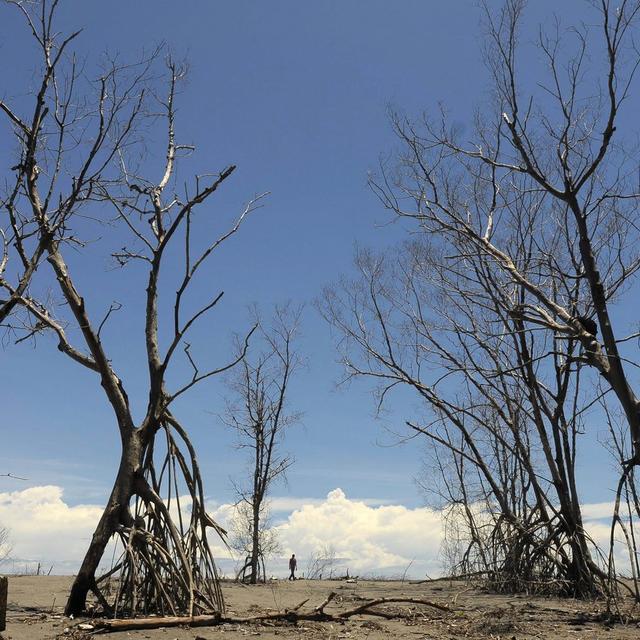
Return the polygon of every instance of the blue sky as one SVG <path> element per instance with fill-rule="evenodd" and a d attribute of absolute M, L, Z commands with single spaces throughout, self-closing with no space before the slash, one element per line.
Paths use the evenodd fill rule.
<path fill-rule="evenodd" d="M 306 304 L 300 350 L 309 362 L 292 387 L 291 404 L 304 413 L 303 424 L 290 432 L 286 447 L 297 458 L 285 484 L 275 494 L 319 498 L 338 486 L 353 498 L 374 498 L 416 508 L 423 500 L 413 482 L 423 456 L 417 441 L 394 447 L 390 430 L 401 430 L 404 419 L 416 415 L 412 396 L 400 395 L 381 419 L 377 419 L 367 385 L 353 384 L 347 391 L 334 388 L 341 373 L 330 332 L 311 305 L 323 286 L 350 271 L 354 246 L 384 247 L 404 237 L 404 229 L 392 224 L 366 185 L 367 175 L 396 145 L 386 114 L 390 105 L 414 115 L 444 102 L 457 122 L 468 121 L 476 105 L 487 101 L 487 77 L 480 56 L 479 12 L 475 0 L 299 1 L 86 2 L 71 0 L 62 3 L 59 28 L 64 31 L 84 27 L 75 50 L 87 57 L 89 70 L 103 51 L 119 52 L 123 59 L 135 58 L 142 48 L 162 42 L 190 63 L 190 74 L 178 101 L 178 142 L 197 144 L 198 150 L 181 171 L 180 180 L 197 171 L 216 171 L 233 162 L 239 167 L 218 200 L 212 201 L 212 225 L 221 229 L 253 194 L 270 191 L 265 204 L 210 266 L 197 291 L 225 290 L 225 299 L 209 325 L 201 328 L 193 341 L 206 357 L 222 359 L 229 353 L 232 333 L 248 326 L 247 306 L 255 302 L 264 310 L 287 300 Z M 1 350 L 2 438 L 0 469 L 28 477 L 31 485 L 61 485 L 70 504 L 101 503 L 110 487 L 119 456 L 116 426 L 95 377 L 64 358 L 46 338 L 34 349 L 26 344 Z M 114 271 L 106 256 L 71 258 L 72 266 L 83 265 L 77 276 L 96 318 L 115 300 L 126 304 L 106 337 L 114 362 L 132 397 L 146 393 L 139 295 L 142 284 L 135 270 Z M 189 428 L 198 447 L 208 495 L 221 503 L 233 496 L 229 477 L 241 474 L 244 462 L 217 416 L 223 409 L 225 386 L 217 382 L 200 386 L 175 408 Z M 15 11 L 0 8 L 0 93 L 5 100 L 23 100 L 35 61 L 30 41 Z M 537 0 L 527 15 L 526 37 L 532 38 L 540 20 L 548 19 L 556 2 Z M 582 485 L 590 501 L 609 500 L 609 489 L 588 473 Z M 571 20 L 591 17 L 585 1 L 566 0 L 561 13 Z M 0 492 L 21 489 L 26 485 L 0 477 Z M 595 439 L 587 447 L 585 465 L 602 453 Z M 8 148 L 7 127 L 0 129 L 0 147 Z M 533 59 L 522 64 L 524 74 L 540 62 Z M 1 155 L 3 172 L 12 160 Z M 148 170 L 158 170 L 151 157 Z M 177 369 L 176 380 L 188 370 Z"/>

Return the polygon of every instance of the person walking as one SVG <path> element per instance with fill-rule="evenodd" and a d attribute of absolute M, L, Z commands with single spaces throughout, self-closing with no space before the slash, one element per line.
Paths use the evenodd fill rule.
<path fill-rule="evenodd" d="M 289 580 L 296 580 L 295 572 L 297 568 L 297 561 L 294 553 L 292 555 L 289 561 L 289 565 L 290 573 Z"/>

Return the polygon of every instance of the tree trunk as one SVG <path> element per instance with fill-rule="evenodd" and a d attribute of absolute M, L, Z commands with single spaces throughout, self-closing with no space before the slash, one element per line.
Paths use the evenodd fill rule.
<path fill-rule="evenodd" d="M 110 497 L 94 533 L 90 544 L 78 573 L 73 583 L 65 609 L 65 615 L 77 615 L 85 611 L 88 592 L 95 586 L 96 573 L 108 542 L 116 532 L 119 525 L 130 526 L 133 519 L 129 510 L 129 503 L 132 495 L 135 476 L 141 467 L 143 450 L 138 433 L 134 432 L 129 438 L 123 440 L 123 445 L 119 470 Z"/>
<path fill-rule="evenodd" d="M 253 513 L 252 534 L 251 567 L 250 584 L 256 584 L 258 580 L 260 552 L 259 544 L 260 522 L 260 504 L 254 500 L 252 505 Z"/>

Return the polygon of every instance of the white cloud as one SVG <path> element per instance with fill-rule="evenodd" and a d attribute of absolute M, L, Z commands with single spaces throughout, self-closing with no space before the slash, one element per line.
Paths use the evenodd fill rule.
<path fill-rule="evenodd" d="M 269 562 L 270 570 L 276 575 L 286 574 L 286 558 L 293 552 L 299 558 L 299 571 L 306 571 L 309 559 L 325 547 L 332 547 L 340 561 L 335 572 L 350 570 L 350 574 L 400 576 L 411 563 L 407 575 L 411 577 L 436 576 L 441 571 L 439 552 L 443 534 L 441 513 L 428 508 L 410 508 L 373 499 L 351 499 L 339 488 L 332 491 L 323 499 L 275 498 L 272 511 L 278 514 L 276 526 L 284 557 Z M 25 563 L 41 562 L 47 569 L 51 564 L 55 573 L 74 572 L 79 565 L 103 508 L 99 505 L 70 505 L 65 502 L 62 487 L 46 485 L 8 493 L 0 493 L 0 525 L 9 528 L 13 550 L 12 557 L 21 559 L 13 568 L 17 571 L 23 570 Z M 611 503 L 583 505 L 587 529 L 595 541 L 604 547 L 608 544 L 609 524 L 603 519 L 610 513 Z M 233 505 L 208 502 L 211 514 L 222 526 L 228 527 L 235 511 Z M 212 535 L 211 540 L 215 557 L 220 558 L 223 571 L 230 575 L 234 564 L 225 546 Z"/>
<path fill-rule="evenodd" d="M 587 504 L 582 505 L 582 514 L 584 519 L 611 519 L 614 509 L 615 503 L 612 501 Z"/>
<path fill-rule="evenodd" d="M 400 575 L 409 564 L 413 562 L 411 574 L 424 576 L 425 571 L 434 572 L 439 568 L 438 555 L 443 531 L 441 515 L 437 512 L 428 508 L 410 509 L 401 505 L 388 505 L 372 506 L 361 500 L 350 500 L 340 488 L 330 492 L 322 502 L 304 505 L 295 511 L 277 528 L 282 545 L 287 553 L 296 553 L 304 567 L 304 561 L 324 547 L 331 546 L 342 560 L 341 567 L 350 569 L 350 573 Z"/>
<path fill-rule="evenodd" d="M 87 546 L 102 511 L 101 506 L 91 505 L 79 505 L 71 507 L 63 501 L 63 488 L 47 484 L 9 493 L 0 493 L 0 523 L 9 529 L 10 540 L 13 548 L 12 556 L 23 561 L 43 561 L 43 563 L 78 564 Z"/>
<path fill-rule="evenodd" d="M 437 513 L 427 509 L 411 509 L 398 505 L 381 505 L 381 499 L 349 500 L 341 489 L 335 489 L 324 499 L 275 498 L 273 507 L 283 518 L 277 528 L 285 553 L 295 552 L 300 559 L 302 568 L 306 559 L 328 543 L 353 573 L 400 573 L 412 559 L 420 559 L 420 565 L 435 563 L 441 537 L 440 519 Z M 69 505 L 64 501 L 62 488 L 50 485 L 0 494 L 0 523 L 9 528 L 13 547 L 13 557 L 21 559 L 14 569 L 20 570 L 26 562 L 53 564 L 55 572 L 74 571 L 78 566 L 102 511 L 102 505 Z M 228 526 L 235 508 L 230 504 L 211 505 L 212 516 L 223 526 Z M 229 559 L 229 553 L 219 541 L 212 539 L 215 556 Z M 274 566 L 282 565 L 282 573 L 286 563 L 282 560 Z"/>
<path fill-rule="evenodd" d="M 276 514 L 289 513 L 301 509 L 306 506 L 318 506 L 324 503 L 327 498 L 294 497 L 286 496 L 275 496 L 269 499 L 269 508 L 271 513 Z M 390 500 L 375 498 L 362 498 L 357 501 L 369 506 L 378 506 L 388 504 L 392 504 Z"/>

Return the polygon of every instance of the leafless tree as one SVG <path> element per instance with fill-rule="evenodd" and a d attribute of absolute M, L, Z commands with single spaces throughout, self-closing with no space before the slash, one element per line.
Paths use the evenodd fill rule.
<path fill-rule="evenodd" d="M 493 82 L 490 107 L 476 116 L 472 143 L 447 124 L 446 115 L 416 123 L 394 114 L 393 123 L 403 148 L 398 166 L 371 180 L 373 189 L 393 215 L 416 222 L 419 238 L 392 260 L 363 255 L 358 260 L 362 280 L 326 294 L 323 313 L 342 332 L 349 375 L 373 377 L 381 381 L 381 400 L 398 384 L 413 386 L 431 409 L 429 420 L 409 426 L 452 455 L 453 473 L 449 503 L 471 507 L 483 503 L 497 518 L 485 531 L 500 538 L 502 572 L 518 549 L 521 560 L 539 559 L 531 579 L 567 584 L 569 592 L 588 593 L 601 589 L 607 572 L 593 560 L 581 515 L 575 475 L 576 443 L 600 394 L 614 395 L 624 412 L 630 452 L 622 467 L 630 470 L 640 462 L 640 408 L 628 373 L 630 337 L 615 334 L 611 308 L 633 281 L 640 265 L 634 210 L 639 196 L 632 182 L 636 169 L 627 149 L 615 137 L 618 114 L 627 97 L 638 64 L 630 32 L 640 10 L 637 2 L 623 1 L 615 8 L 606 0 L 594 4 L 599 17 L 598 39 L 584 27 L 540 32 L 537 48 L 546 63 L 549 76 L 535 85 L 517 73 L 520 25 L 525 5 L 521 0 L 508 0 L 498 13 L 484 7 L 487 36 L 486 58 Z M 472 509 L 466 511 L 471 541 L 477 544 L 485 536 Z M 606 70 L 601 82 L 588 61 L 603 53 Z M 481 565 L 491 568 L 495 559 L 485 557 Z M 599 377 L 607 383 L 600 392 L 595 389 Z M 565 49 L 562 38 L 574 38 Z"/>
<path fill-rule="evenodd" d="M 204 367 L 186 341 L 190 329 L 218 305 L 224 293 L 214 291 L 209 300 L 184 302 L 193 282 L 216 249 L 234 235 L 261 198 L 253 198 L 228 229 L 213 237 L 211 230 L 194 232 L 197 213 L 235 170 L 235 165 L 195 179 L 183 187 L 181 196 L 172 190 L 178 160 L 195 149 L 176 140 L 175 90 L 185 70 L 168 56 L 166 60 L 166 86 L 160 87 L 155 68 L 162 56 L 158 50 L 130 66 L 111 60 L 95 83 L 82 84 L 87 74 L 67 49 L 77 33 L 63 40 L 54 26 L 58 0 L 33 3 L 9 1 L 24 17 L 40 53 L 43 66 L 30 113 L 2 104 L 19 142 L 15 195 L 10 205 L 16 213 L 34 221 L 32 235 L 53 275 L 52 282 L 64 304 L 49 304 L 3 281 L 3 288 L 32 318 L 22 337 L 32 337 L 47 329 L 57 337 L 59 350 L 82 367 L 95 373 L 115 416 L 122 447 L 119 467 L 111 494 L 72 587 L 66 607 L 67 615 L 84 611 L 90 590 L 106 612 L 119 616 L 144 613 L 181 614 L 222 611 L 224 606 L 207 532 L 224 533 L 205 511 L 202 481 L 194 449 L 185 428 L 171 410 L 174 402 L 197 384 L 231 368 L 242 359 L 251 330 L 244 338 L 239 353 L 220 366 Z M 118 305 L 112 304 L 102 313 L 86 302 L 67 256 L 70 248 L 80 252 L 73 262 L 89 258 L 82 236 L 89 219 L 113 224 L 114 214 L 119 230 L 129 234 L 130 242 L 112 255 L 123 266 L 133 263 L 145 271 L 144 343 L 149 380 L 147 408 L 142 419 L 136 422 L 123 381 L 107 351 L 104 337 Z M 143 176 L 133 161 L 158 130 L 164 131 L 165 163 L 158 178 Z M 163 263 L 180 258 L 183 266 L 177 290 L 168 297 L 170 312 L 161 314 Z M 122 555 L 106 575 L 95 575 L 109 541 L 115 538 L 121 545 Z M 183 383 L 166 384 L 169 368 L 181 352 L 193 372 Z M 110 600 L 104 586 L 111 575 L 120 578 Z M 161 322 L 166 319 L 168 327 L 160 340 Z M 69 328 L 76 329 L 78 344 L 70 337 Z M 92 216 L 84 215 L 90 205 Z"/>
<path fill-rule="evenodd" d="M 255 540 L 254 511 L 252 505 L 245 501 L 241 501 L 236 504 L 229 532 L 229 546 L 240 554 L 242 565 L 237 574 L 236 579 L 244 582 L 251 580 L 254 566 L 252 562 Z M 257 581 L 261 580 L 266 583 L 266 573 L 265 560 L 281 552 L 281 547 L 277 530 L 271 526 L 268 499 L 263 501 L 259 518 L 257 555 L 259 559 Z"/>
<path fill-rule="evenodd" d="M 337 555 L 337 552 L 334 546 L 330 544 L 325 544 L 314 551 L 308 559 L 305 575 L 305 579 L 314 580 L 331 579 L 334 571 L 340 560 Z"/>
<path fill-rule="evenodd" d="M 242 481 L 236 486 L 239 502 L 248 505 L 251 516 L 249 524 L 251 542 L 247 560 L 239 575 L 248 571 L 248 579 L 251 584 L 257 583 L 266 548 L 260 541 L 266 537 L 264 513 L 268 494 L 274 483 L 283 478 L 294 459 L 281 451 L 286 430 L 299 419 L 299 415 L 288 411 L 291 378 L 303 363 L 295 348 L 295 341 L 299 328 L 301 309 L 293 310 L 288 306 L 282 308 L 277 308 L 273 320 L 270 324 L 257 320 L 258 332 L 264 348 L 254 354 L 249 353 L 242 361 L 230 381 L 233 397 L 229 404 L 224 421 L 238 434 L 238 447 L 249 451 L 249 482 Z"/>
<path fill-rule="evenodd" d="M 8 560 L 11 553 L 12 549 L 10 542 L 10 537 L 8 529 L 0 525 L 0 567 Z"/>
<path fill-rule="evenodd" d="M 398 385 L 410 385 L 426 403 L 429 411 L 422 421 L 408 421 L 411 431 L 430 440 L 436 469 L 442 476 L 441 497 L 449 512 L 449 532 L 460 531 L 460 518 L 466 522 L 456 572 L 464 574 L 481 573 L 487 575 L 494 587 L 501 590 L 552 589 L 583 593 L 599 592 L 606 574 L 592 561 L 590 541 L 583 527 L 575 476 L 577 438 L 583 426 L 583 393 L 574 369 L 565 366 L 574 346 L 569 342 L 560 342 L 552 354 L 544 335 L 522 331 L 512 317 L 501 313 L 492 300 L 493 289 L 478 271 L 456 278 L 456 270 L 441 266 L 441 255 L 416 241 L 385 257 L 362 252 L 358 260 L 361 277 L 325 294 L 324 314 L 343 336 L 342 346 L 349 376 L 368 376 L 379 381 L 379 403 Z M 436 487 L 430 479 L 430 492 Z"/>

